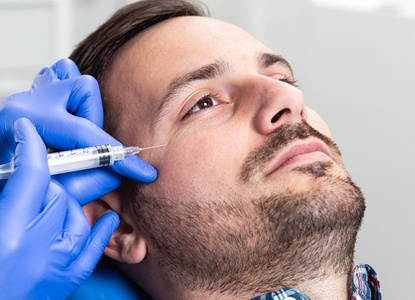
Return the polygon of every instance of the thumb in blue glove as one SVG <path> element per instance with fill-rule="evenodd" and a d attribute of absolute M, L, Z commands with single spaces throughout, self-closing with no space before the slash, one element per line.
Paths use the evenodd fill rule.
<path fill-rule="evenodd" d="M 110 237 L 117 227 L 119 223 L 118 215 L 113 212 L 108 213 L 101 217 L 95 225 L 91 228 L 79 204 L 73 197 L 66 193 L 62 186 L 50 177 L 46 156 L 46 148 L 33 125 L 26 119 L 20 119 L 15 122 L 16 149 L 15 160 L 15 170 L 9 179 L 0 195 L 0 299 L 64 299 L 72 293 L 93 271 Z"/>

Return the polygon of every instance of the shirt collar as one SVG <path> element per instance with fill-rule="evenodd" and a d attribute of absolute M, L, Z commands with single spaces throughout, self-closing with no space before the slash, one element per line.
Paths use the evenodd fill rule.
<path fill-rule="evenodd" d="M 377 274 L 371 266 L 367 264 L 358 264 L 354 269 L 352 283 L 352 288 L 353 294 L 351 300 L 381 300 L 381 296 L 380 283 L 377 278 Z M 252 300 L 310 300 L 310 298 L 305 295 L 301 292 L 293 288 L 283 288 L 275 292 L 271 292 L 251 299 Z"/>

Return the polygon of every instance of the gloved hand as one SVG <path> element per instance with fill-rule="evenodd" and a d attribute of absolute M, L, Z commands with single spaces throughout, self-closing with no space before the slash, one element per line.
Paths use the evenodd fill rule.
<path fill-rule="evenodd" d="M 119 223 L 118 215 L 113 212 L 108 213 L 101 217 L 91 229 L 81 207 L 73 197 L 67 194 L 60 184 L 51 179 L 47 163 L 45 146 L 32 124 L 26 119 L 20 119 L 15 122 L 16 149 L 15 162 L 15 170 L 7 182 L 0 196 L 0 299 L 65 299 L 91 274 L 105 247 L 110 237 L 117 227 Z"/>
<path fill-rule="evenodd" d="M 35 79 L 30 90 L 25 92 L 12 95 L 0 103 L 0 164 L 9 162 L 14 154 L 13 123 L 19 118 L 24 117 L 29 119 L 35 126 L 47 146 L 55 149 L 66 150 L 108 144 L 115 146 L 121 144 L 101 129 L 103 121 L 103 112 L 98 84 L 93 77 L 86 75 L 81 75 L 75 63 L 68 59 L 62 59 L 52 66 L 41 71 Z M 134 180 L 146 183 L 154 181 L 158 174 L 153 167 L 136 156 L 131 156 L 107 168 L 96 169 L 69 174 L 60 175 L 56 177 L 75 198 L 83 205 L 115 189 L 121 183 L 121 174 Z"/>

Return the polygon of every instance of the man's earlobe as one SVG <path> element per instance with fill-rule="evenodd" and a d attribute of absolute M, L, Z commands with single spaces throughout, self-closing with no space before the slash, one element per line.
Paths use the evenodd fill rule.
<path fill-rule="evenodd" d="M 119 214 L 120 222 L 119 226 L 112 236 L 104 252 L 105 255 L 118 261 L 130 264 L 136 264 L 141 262 L 147 253 L 147 244 L 143 236 L 138 228 L 133 221 L 131 216 L 125 213 L 121 204 L 120 193 L 115 191 L 107 195 L 84 206 L 83 209 L 86 216 L 92 226 L 102 215 L 109 211 L 114 211 Z"/>

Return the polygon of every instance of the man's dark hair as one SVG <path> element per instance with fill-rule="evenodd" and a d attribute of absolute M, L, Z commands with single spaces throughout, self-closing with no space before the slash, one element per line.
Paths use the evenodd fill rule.
<path fill-rule="evenodd" d="M 152 26 L 163 21 L 177 17 L 184 16 L 208 16 L 207 9 L 193 2 L 182 0 L 141 0 L 123 7 L 78 45 L 69 58 L 73 60 L 78 66 L 82 74 L 88 74 L 94 76 L 99 82 L 105 75 L 105 71 L 110 64 L 115 54 L 129 41 L 143 31 Z"/>
<path fill-rule="evenodd" d="M 96 78 L 100 85 L 101 92 L 104 109 L 104 129 L 117 138 L 122 138 L 116 135 L 119 132 L 118 123 L 119 114 L 114 111 L 115 100 L 110 96 L 104 82 L 107 70 L 111 69 L 111 65 L 116 55 L 121 49 L 125 45 L 136 36 L 147 29 L 163 21 L 174 18 L 184 16 L 208 16 L 208 11 L 206 7 L 189 0 L 141 0 L 123 7 L 119 10 L 78 45 L 69 58 L 73 60 L 77 65 L 82 74 L 89 74 Z"/>

